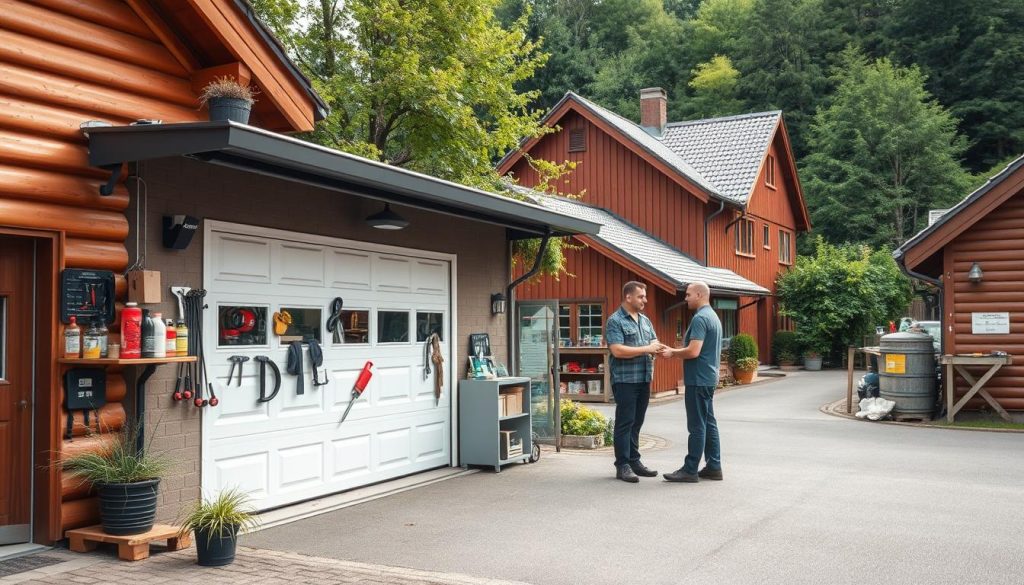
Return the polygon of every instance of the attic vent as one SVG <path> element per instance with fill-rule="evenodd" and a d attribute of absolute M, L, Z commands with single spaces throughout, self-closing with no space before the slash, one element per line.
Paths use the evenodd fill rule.
<path fill-rule="evenodd" d="M 585 129 L 581 128 L 569 129 L 569 152 L 582 152 L 586 151 L 586 134 Z"/>
<path fill-rule="evenodd" d="M 928 214 L 928 225 L 930 226 L 941 218 L 945 213 L 949 211 L 948 209 L 938 209 L 936 210 L 930 210 Z"/>

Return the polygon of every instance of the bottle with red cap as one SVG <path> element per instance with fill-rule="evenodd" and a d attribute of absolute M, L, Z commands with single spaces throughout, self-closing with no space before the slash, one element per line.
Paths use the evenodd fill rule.
<path fill-rule="evenodd" d="M 122 311 L 121 316 L 121 347 L 120 354 L 122 359 L 137 359 L 141 357 L 142 315 L 142 310 L 133 302 L 129 302 Z"/>

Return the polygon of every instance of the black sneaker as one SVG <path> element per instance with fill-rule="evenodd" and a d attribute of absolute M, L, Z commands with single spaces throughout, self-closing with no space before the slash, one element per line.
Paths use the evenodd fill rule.
<path fill-rule="evenodd" d="M 639 483 L 639 478 L 633 471 L 629 465 L 622 465 L 617 468 L 616 479 L 618 479 L 630 483 Z"/>
<path fill-rule="evenodd" d="M 720 481 L 723 480 L 723 474 L 721 469 L 716 470 L 705 467 L 698 472 L 698 476 L 703 479 L 714 480 Z"/>
<path fill-rule="evenodd" d="M 656 470 L 652 470 L 648 468 L 641 462 L 636 462 L 629 465 L 631 469 L 637 476 L 648 477 L 656 477 L 658 473 Z"/>
<path fill-rule="evenodd" d="M 664 480 L 672 482 L 697 483 L 699 480 L 698 475 L 685 472 L 682 467 L 678 470 L 670 473 L 663 474 Z"/>

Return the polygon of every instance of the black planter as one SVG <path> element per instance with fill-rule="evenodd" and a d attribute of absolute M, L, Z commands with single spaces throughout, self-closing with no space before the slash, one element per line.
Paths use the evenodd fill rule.
<path fill-rule="evenodd" d="M 100 515 L 104 532 L 113 535 L 130 535 L 148 532 L 153 526 L 156 513 L 159 478 L 135 483 L 101 484 L 97 489 L 100 502 Z"/>
<path fill-rule="evenodd" d="M 234 561 L 236 552 L 238 527 L 236 526 L 216 535 L 204 530 L 195 530 L 195 542 L 197 550 L 198 564 L 202 566 L 222 566 L 230 564 Z"/>
<path fill-rule="evenodd" d="M 246 100 L 234 98 L 212 98 L 208 100 L 209 116 L 210 121 L 222 121 L 229 120 L 244 124 L 248 124 L 251 108 L 251 103 Z"/>

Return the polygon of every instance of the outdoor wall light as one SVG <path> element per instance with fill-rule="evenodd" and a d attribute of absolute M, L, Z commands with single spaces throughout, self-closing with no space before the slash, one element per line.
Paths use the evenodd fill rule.
<path fill-rule="evenodd" d="M 505 313 L 507 300 L 503 294 L 499 292 L 491 295 L 491 310 L 492 314 L 496 315 Z"/>
<path fill-rule="evenodd" d="M 366 217 L 365 221 L 373 228 L 385 230 L 399 230 L 403 229 L 409 225 L 409 221 L 398 214 L 390 210 L 390 204 L 386 203 L 384 210 Z"/>
<path fill-rule="evenodd" d="M 974 283 L 978 283 L 982 281 L 983 277 L 983 272 L 980 266 L 977 262 L 974 262 L 971 267 L 969 271 L 967 276 L 968 280 Z"/>

